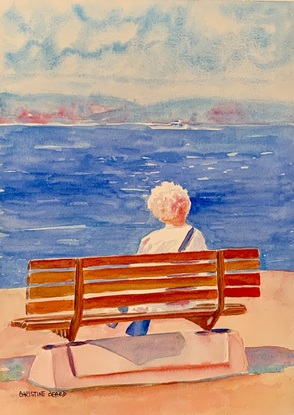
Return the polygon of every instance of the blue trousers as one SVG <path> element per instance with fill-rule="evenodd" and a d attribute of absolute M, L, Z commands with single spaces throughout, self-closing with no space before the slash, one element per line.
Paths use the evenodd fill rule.
<path fill-rule="evenodd" d="M 125 333 L 131 336 L 143 336 L 147 334 L 149 328 L 150 322 L 150 320 L 145 320 L 141 321 L 135 321 L 130 324 Z"/>
<path fill-rule="evenodd" d="M 143 320 L 141 321 L 135 321 L 131 323 L 128 327 L 125 333 L 131 336 L 143 336 L 147 334 L 149 328 L 150 322 L 150 320 Z M 123 313 L 127 313 L 128 311 L 128 307 L 119 307 L 119 311 Z M 116 327 L 118 323 L 112 323 L 107 325 L 110 326 L 108 327 L 115 328 Z"/>

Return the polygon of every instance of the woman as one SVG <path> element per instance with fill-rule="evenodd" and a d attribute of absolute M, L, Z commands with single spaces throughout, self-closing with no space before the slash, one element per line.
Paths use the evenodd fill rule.
<path fill-rule="evenodd" d="M 191 205 L 187 190 L 183 189 L 180 185 L 177 185 L 172 182 L 164 182 L 159 186 L 155 187 L 152 191 L 147 203 L 149 209 L 155 217 L 165 224 L 164 228 L 152 232 L 143 238 L 139 248 L 138 253 L 149 254 L 184 251 L 201 251 L 207 249 L 205 239 L 200 231 L 190 226 L 186 221 Z M 181 245 L 192 228 L 193 230 L 191 237 L 186 243 L 183 250 Z"/>
<path fill-rule="evenodd" d="M 164 228 L 154 231 L 142 238 L 137 254 L 150 254 L 189 251 L 201 251 L 207 249 L 205 239 L 201 232 L 187 223 L 186 221 L 191 205 L 187 190 L 172 182 L 163 182 L 161 185 L 157 186 L 152 190 L 147 203 L 148 208 L 157 219 L 165 224 Z M 147 334 L 150 322 L 149 320 L 134 321 L 127 329 L 126 334 L 134 336 L 138 336 Z M 129 309 L 121 307 L 120 312 L 126 312 Z"/>

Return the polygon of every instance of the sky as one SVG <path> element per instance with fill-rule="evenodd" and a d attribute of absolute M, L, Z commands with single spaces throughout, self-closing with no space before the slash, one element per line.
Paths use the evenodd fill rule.
<path fill-rule="evenodd" d="M 2 0 L 0 6 L 0 91 L 19 94 L 58 93 L 81 95 L 101 94 L 125 99 L 142 104 L 146 104 L 186 98 L 207 97 L 294 102 L 294 2 L 268 1 L 232 1 L 128 0 L 50 0 Z"/>

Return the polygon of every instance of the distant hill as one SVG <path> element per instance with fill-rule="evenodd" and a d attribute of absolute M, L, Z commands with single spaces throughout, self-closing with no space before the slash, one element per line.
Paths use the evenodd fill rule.
<path fill-rule="evenodd" d="M 214 124 L 248 124 L 273 123 L 277 124 L 294 122 L 294 103 L 259 101 L 228 100 L 215 98 L 201 98 L 170 101 L 146 105 L 142 105 L 122 99 L 100 95 L 87 96 L 87 97 L 71 95 L 53 94 L 26 95 L 24 96 L 6 93 L 0 93 L 0 123 L 35 123 L 39 124 L 58 123 L 66 124 L 71 123 L 82 123 L 95 122 L 104 124 L 111 123 L 147 123 L 151 122 L 168 123 L 176 119 L 180 119 L 192 125 L 205 123 Z"/>

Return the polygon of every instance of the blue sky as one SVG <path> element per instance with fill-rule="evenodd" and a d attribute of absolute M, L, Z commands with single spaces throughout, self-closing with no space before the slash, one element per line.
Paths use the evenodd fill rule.
<path fill-rule="evenodd" d="M 32 93 L 101 94 L 127 99 L 144 104 L 179 98 L 212 97 L 235 99 L 258 99 L 276 101 L 294 101 L 294 2 L 205 1 L 153 0 L 130 1 L 58 0 L 4 0 L 0 6 L 0 35 L 2 40 L 0 48 L 0 77 L 1 92 L 10 92 L 24 94 Z"/>

